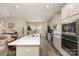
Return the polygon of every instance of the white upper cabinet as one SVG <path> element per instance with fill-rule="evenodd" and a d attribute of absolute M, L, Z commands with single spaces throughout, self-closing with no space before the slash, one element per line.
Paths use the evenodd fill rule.
<path fill-rule="evenodd" d="M 70 16 L 70 4 L 67 4 L 62 8 L 61 13 L 61 19 L 64 19 Z"/>
<path fill-rule="evenodd" d="M 69 3 L 67 4 L 62 8 L 61 13 L 61 19 L 63 19 L 67 18 L 71 16 L 79 13 L 79 3 Z"/>
<path fill-rule="evenodd" d="M 70 16 L 74 15 L 78 13 L 79 13 L 79 3 L 70 3 Z"/>

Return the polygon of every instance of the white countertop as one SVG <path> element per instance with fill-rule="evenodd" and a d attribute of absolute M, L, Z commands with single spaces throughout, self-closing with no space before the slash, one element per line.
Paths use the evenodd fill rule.
<path fill-rule="evenodd" d="M 26 36 L 24 37 L 23 37 L 12 42 L 7 45 L 40 45 L 40 37 L 34 37 L 30 36 Z"/>

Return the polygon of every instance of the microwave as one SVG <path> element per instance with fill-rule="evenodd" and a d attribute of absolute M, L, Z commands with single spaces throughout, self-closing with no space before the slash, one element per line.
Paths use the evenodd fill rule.
<path fill-rule="evenodd" d="M 70 33 L 74 33 L 75 35 L 79 35 L 79 19 L 78 19 L 73 22 L 65 24 L 62 24 L 62 32 L 70 34 Z"/>

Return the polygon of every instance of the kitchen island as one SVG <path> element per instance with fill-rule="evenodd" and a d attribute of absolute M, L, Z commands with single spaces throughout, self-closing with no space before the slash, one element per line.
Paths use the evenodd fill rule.
<path fill-rule="evenodd" d="M 40 54 L 40 49 L 39 51 L 40 47 L 40 37 L 39 36 L 37 37 L 29 36 L 25 36 L 12 42 L 7 45 L 16 46 L 16 56 L 39 56 Z"/>

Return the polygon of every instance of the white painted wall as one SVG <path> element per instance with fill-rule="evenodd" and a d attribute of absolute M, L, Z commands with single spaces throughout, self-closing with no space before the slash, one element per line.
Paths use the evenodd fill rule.
<path fill-rule="evenodd" d="M 25 24 L 27 23 L 27 21 L 20 19 L 5 19 L 7 20 L 3 20 L 4 25 L 2 26 L 5 27 L 6 27 L 6 32 L 8 33 L 13 32 L 13 30 L 8 28 L 8 23 L 14 23 L 15 25 L 15 27 L 17 31 L 19 34 L 19 36 L 23 36 L 23 27 L 26 27 L 28 25 L 32 26 L 33 30 L 37 28 L 38 26 L 42 28 L 38 30 L 40 31 L 39 32 L 43 35 L 45 36 L 45 32 L 46 30 L 45 31 L 46 26 L 46 22 L 29 22 L 29 24 Z M 25 29 L 25 31 L 26 31 L 26 30 Z M 25 32 L 25 34 L 26 34 L 26 33 Z"/>
<path fill-rule="evenodd" d="M 46 29 L 45 31 L 47 24 L 46 26 L 46 22 L 29 22 L 27 25 L 31 26 L 32 30 L 36 30 L 35 29 L 43 36 L 45 36 L 46 32 L 45 34 Z M 41 28 L 38 28 L 39 27 Z"/>
<path fill-rule="evenodd" d="M 33 30 L 37 30 L 40 34 L 42 31 L 43 23 L 41 22 L 28 22 L 27 26 L 28 24 L 32 29 Z"/>
<path fill-rule="evenodd" d="M 42 36 L 46 37 L 47 30 L 47 26 L 48 22 L 46 21 L 44 22 L 43 31 L 43 35 Z"/>
<path fill-rule="evenodd" d="M 8 23 L 14 23 L 15 25 L 15 27 L 17 31 L 19 34 L 19 36 L 23 36 L 23 27 L 25 26 L 26 22 L 24 20 L 20 19 L 8 19 L 4 20 L 4 25 L 6 28 L 6 32 L 9 32 L 7 33 L 12 32 L 12 31 L 13 30 L 8 28 Z"/>

